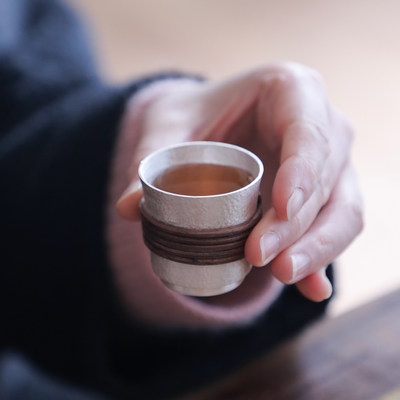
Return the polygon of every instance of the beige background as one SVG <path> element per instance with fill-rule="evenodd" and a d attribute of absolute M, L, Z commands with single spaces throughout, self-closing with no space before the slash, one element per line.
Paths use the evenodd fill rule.
<path fill-rule="evenodd" d="M 365 200 L 366 227 L 363 233 L 341 257 L 338 269 L 338 293 L 331 312 L 337 314 L 400 286 L 400 264 L 396 251 L 400 246 L 400 218 L 399 199 L 400 157 L 399 153 L 400 137 L 400 76 L 400 2 L 396 0 L 275 0 L 145 0 L 72 0 L 90 22 L 104 74 L 113 82 L 123 82 L 140 74 L 173 68 L 204 74 L 211 78 L 223 78 L 247 68 L 271 62 L 286 60 L 297 61 L 318 69 L 325 78 L 332 101 L 352 118 L 357 130 L 353 156 Z"/>

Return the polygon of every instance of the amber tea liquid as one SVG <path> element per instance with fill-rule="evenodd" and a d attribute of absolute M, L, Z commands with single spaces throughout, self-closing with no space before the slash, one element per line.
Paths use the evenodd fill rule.
<path fill-rule="evenodd" d="M 154 180 L 153 185 L 160 189 L 168 192 L 182 195 L 197 196 L 201 196 L 216 195 L 231 192 L 239 189 L 247 185 L 254 179 L 248 172 L 243 169 L 235 167 L 213 164 L 194 164 L 186 164 L 169 168 L 160 175 Z"/>

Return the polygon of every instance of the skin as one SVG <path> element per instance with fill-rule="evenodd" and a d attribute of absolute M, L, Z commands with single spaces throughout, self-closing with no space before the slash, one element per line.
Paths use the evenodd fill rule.
<path fill-rule="evenodd" d="M 312 301 L 321 301 L 331 296 L 332 288 L 324 270 L 353 240 L 363 228 L 362 202 L 355 175 L 350 163 L 350 150 L 354 134 L 348 119 L 329 102 L 322 78 L 316 71 L 302 65 L 293 63 L 280 63 L 252 70 L 220 82 L 196 82 L 188 80 L 178 80 L 158 83 L 135 97 L 127 111 L 127 130 L 134 125 L 141 131 L 129 173 L 131 183 L 117 203 L 117 210 L 122 217 L 131 220 L 139 220 L 138 205 L 142 194 L 137 175 L 137 168 L 141 159 L 159 148 L 178 142 L 196 140 L 222 141 L 239 145 L 256 153 L 264 163 L 265 172 L 261 188 L 264 210 L 263 218 L 250 234 L 245 247 L 246 259 L 255 266 L 271 268 L 274 277 L 287 284 L 295 284 L 303 295 Z"/>

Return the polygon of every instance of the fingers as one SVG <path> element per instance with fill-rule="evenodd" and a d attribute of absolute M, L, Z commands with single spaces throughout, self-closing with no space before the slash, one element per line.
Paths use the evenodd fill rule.
<path fill-rule="evenodd" d="M 317 201 L 316 196 L 312 196 L 307 202 L 306 206 L 303 207 L 296 216 L 289 221 L 284 221 L 278 217 L 274 208 L 268 210 L 253 230 L 246 241 L 245 250 L 246 257 L 251 264 L 255 266 L 263 266 L 268 264 L 274 259 L 283 251 L 294 243 L 307 231 L 314 221 L 317 216 L 316 207 L 315 205 Z M 291 279 L 285 275 L 283 270 L 283 276 L 277 277 L 285 282 Z"/>
<path fill-rule="evenodd" d="M 278 216 L 283 219 L 288 220 L 292 219 L 300 210 L 316 189 L 320 183 L 322 185 L 328 182 L 322 182 L 322 175 L 331 152 L 331 145 L 326 137 L 322 135 L 317 127 L 307 122 L 301 121 L 297 121 L 289 126 L 284 133 L 281 154 L 281 164 L 276 176 L 272 191 L 272 200 Z M 340 155 L 340 160 L 335 160 L 334 166 L 341 167 L 346 155 Z"/>
<path fill-rule="evenodd" d="M 270 263 L 273 274 L 283 282 L 290 284 L 296 283 L 300 291 L 308 298 L 315 301 L 320 301 L 330 296 L 332 291 L 331 285 L 324 273 L 324 269 L 354 238 L 359 233 L 362 224 L 359 209 L 361 202 L 355 179 L 347 165 L 353 132 L 348 120 L 329 104 L 321 78 L 313 71 L 295 64 L 277 66 L 274 77 L 266 79 L 260 96 L 258 118 L 259 129 L 267 144 L 280 150 L 280 165 L 276 175 L 272 190 L 272 201 L 274 209 L 269 211 L 253 232 L 246 244 L 246 255 L 255 266 Z"/>
<path fill-rule="evenodd" d="M 327 277 L 324 269 L 310 275 L 297 283 L 296 285 L 299 291 L 307 298 L 313 301 L 318 302 L 328 299 L 332 295 L 333 289 L 331 283 Z"/>
<path fill-rule="evenodd" d="M 277 173 L 272 192 L 273 203 L 279 217 L 290 220 L 301 208 L 311 196 L 317 196 L 318 200 L 315 204 L 318 210 L 327 202 L 339 176 L 348 160 L 352 134 L 352 130 L 347 122 L 336 110 L 332 110 L 329 126 L 325 127 L 327 133 L 321 133 L 319 128 L 304 122 L 292 124 L 284 134 L 281 158 L 283 160 Z"/>
<path fill-rule="evenodd" d="M 259 101 L 258 123 L 261 134 L 269 145 L 279 147 L 281 155 L 280 164 L 272 190 L 272 201 L 278 217 L 285 220 L 293 218 L 312 195 L 317 192 L 320 200 L 314 204 L 320 209 L 327 200 L 335 182 L 348 158 L 348 154 L 352 137 L 352 129 L 343 116 L 329 104 L 326 94 L 324 83 L 316 72 L 306 67 L 295 64 L 280 64 L 266 74 Z"/>
<path fill-rule="evenodd" d="M 269 211 L 252 232 L 246 244 L 246 258 L 254 265 L 260 265 L 264 262 L 270 262 L 270 267 L 275 277 L 285 283 L 290 284 L 298 283 L 300 291 L 312 300 L 322 297 L 321 293 L 329 293 L 328 286 L 322 275 L 312 276 L 322 270 L 336 258 L 352 241 L 359 234 L 363 227 L 362 212 L 362 201 L 353 170 L 347 166 L 341 175 L 328 202 L 314 219 L 313 216 L 313 195 L 296 217 L 289 221 L 283 221 L 273 215 L 273 211 Z M 277 245 L 270 245 L 273 241 L 263 243 L 263 239 L 272 233 L 278 238 Z M 311 217 L 313 221 L 308 228 L 305 221 Z M 268 245 L 262 250 L 262 244 Z"/>
<path fill-rule="evenodd" d="M 356 181 L 354 171 L 348 166 L 343 172 L 330 200 L 321 211 L 310 228 L 298 240 L 279 255 L 271 266 L 275 276 L 287 283 L 296 283 L 312 273 L 317 271 L 332 262 L 353 240 L 361 231 L 363 226 L 362 213 L 362 200 Z"/>

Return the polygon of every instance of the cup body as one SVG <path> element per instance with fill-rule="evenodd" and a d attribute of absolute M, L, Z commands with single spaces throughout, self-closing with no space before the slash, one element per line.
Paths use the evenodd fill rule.
<path fill-rule="evenodd" d="M 263 172 L 263 165 L 259 158 L 252 153 L 240 147 L 228 144 L 216 142 L 187 142 L 165 148 L 151 154 L 142 161 L 139 167 L 139 174 L 142 184 L 144 196 L 141 205 L 147 214 L 156 220 L 175 227 L 187 229 L 205 230 L 226 228 L 242 224 L 251 219 L 257 208 L 260 182 Z M 251 267 L 244 258 L 223 264 L 209 265 L 197 265 L 183 263 L 164 258 L 152 252 L 151 257 L 153 270 L 168 287 L 184 294 L 195 296 L 209 296 L 225 293 L 239 286 L 251 269 Z M 194 163 L 205 164 L 214 164 L 235 167 L 245 170 L 254 178 L 249 184 L 235 191 L 215 195 L 201 196 L 193 196 L 183 195 L 167 192 L 158 188 L 153 185 L 154 180 L 168 168 Z"/>

